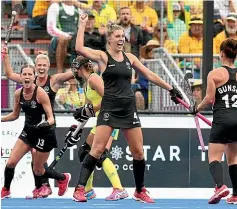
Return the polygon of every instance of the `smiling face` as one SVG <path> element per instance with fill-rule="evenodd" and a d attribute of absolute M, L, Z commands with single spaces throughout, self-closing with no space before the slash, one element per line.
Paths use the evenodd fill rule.
<path fill-rule="evenodd" d="M 21 74 L 22 83 L 24 88 L 29 88 L 33 85 L 35 78 L 34 69 L 30 67 L 27 67 L 23 68 L 21 73 L 20 76 Z"/>
<path fill-rule="evenodd" d="M 125 35 L 123 30 L 119 29 L 120 30 L 114 30 L 108 38 L 109 44 L 112 50 L 118 51 L 122 51 L 124 48 L 125 39 Z"/>
<path fill-rule="evenodd" d="M 48 76 L 49 64 L 49 63 L 47 59 L 43 58 L 38 58 L 35 64 L 36 69 L 38 76 L 42 78 L 46 76 L 47 74 Z"/>

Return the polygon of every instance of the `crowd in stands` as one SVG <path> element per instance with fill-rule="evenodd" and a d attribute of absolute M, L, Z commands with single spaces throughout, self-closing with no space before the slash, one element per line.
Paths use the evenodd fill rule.
<path fill-rule="evenodd" d="M 195 0 L 172 1 L 166 0 L 163 6 L 161 1 L 145 0 L 122 1 L 110 0 L 90 0 L 86 1 L 70 0 L 43 0 L 26 1 L 16 0 L 14 1 L 2 1 L 2 18 L 9 18 L 9 9 L 6 7 L 12 7 L 19 2 L 23 3 L 25 7 L 25 15 L 32 20 L 31 24 L 38 25 L 41 29 L 46 31 L 51 37 L 48 50 L 50 54 L 54 54 L 57 73 L 63 72 L 68 67 L 65 63 L 65 58 L 70 57 L 71 62 L 77 55 L 75 48 L 75 43 L 79 21 L 79 15 L 87 11 L 89 18 L 85 32 L 85 45 L 92 48 L 106 50 L 106 26 L 109 21 L 118 23 L 123 26 L 125 34 L 125 51 L 130 52 L 137 56 L 141 61 L 154 58 L 153 49 L 161 47 L 165 48 L 169 54 L 203 54 L 203 2 Z M 213 29 L 214 36 L 213 43 L 213 53 L 218 55 L 221 42 L 229 37 L 237 39 L 237 1 L 233 0 L 220 0 L 214 2 Z M 79 92 L 80 87 L 76 86 L 76 80 L 72 80 L 57 94 L 57 102 L 59 106 L 65 109 L 73 108 L 83 104 L 83 99 Z M 132 81 L 133 87 L 136 94 L 138 109 L 146 109 L 148 106 L 148 83 L 144 77 L 134 73 L 134 78 Z M 199 80 L 202 67 L 201 58 L 187 58 L 175 60 L 182 70 L 190 68 L 194 69 L 194 77 Z M 16 18 L 15 25 L 19 24 L 20 16 Z M 164 5 L 164 14 L 161 16 L 161 9 Z"/>

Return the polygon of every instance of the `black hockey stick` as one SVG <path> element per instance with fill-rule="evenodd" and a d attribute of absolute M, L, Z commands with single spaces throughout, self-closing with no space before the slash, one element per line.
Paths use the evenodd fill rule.
<path fill-rule="evenodd" d="M 65 137 L 65 142 L 70 136 L 73 140 L 75 137 L 75 141 L 78 141 L 78 137 L 77 135 L 81 129 L 83 129 L 85 125 L 88 122 L 86 121 L 83 122 L 78 124 L 78 125 L 75 131 L 73 131 L 73 134 L 71 130 L 70 129 L 68 133 L 67 133 Z M 66 142 L 64 146 L 57 155 L 54 160 L 50 165 L 49 168 L 52 169 L 53 169 L 60 160 L 64 154 L 67 149 L 69 145 L 68 143 L 70 142 Z"/>
<path fill-rule="evenodd" d="M 8 42 L 9 42 L 11 33 L 12 31 L 12 27 L 14 23 L 17 13 L 19 13 L 23 8 L 22 4 L 16 4 L 13 9 L 11 16 L 11 20 L 9 25 L 7 31 L 4 43 L 4 46 L 3 47 L 7 46 Z M 5 58 L 4 57 L 4 53 L 1 53 L 1 59 Z"/>
<path fill-rule="evenodd" d="M 10 39 L 10 36 L 12 31 L 12 27 L 14 23 L 17 13 L 19 13 L 23 8 L 22 4 L 16 4 L 13 9 L 11 16 L 11 20 L 9 25 L 8 28 L 4 44 L 7 45 Z"/>

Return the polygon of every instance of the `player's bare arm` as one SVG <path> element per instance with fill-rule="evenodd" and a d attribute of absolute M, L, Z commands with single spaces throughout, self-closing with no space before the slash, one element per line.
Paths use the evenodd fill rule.
<path fill-rule="evenodd" d="M 55 123 L 53 115 L 52 109 L 49 98 L 46 92 L 40 87 L 38 87 L 37 92 L 37 101 L 41 104 L 42 104 L 44 110 L 47 116 L 47 122 L 50 124 L 48 125 L 53 125 Z"/>
<path fill-rule="evenodd" d="M 22 83 L 21 82 L 20 74 L 14 73 L 14 72 L 10 63 L 10 59 L 8 53 L 7 47 L 5 47 L 6 53 L 6 55 L 3 60 L 3 67 L 6 75 L 8 79 L 9 79 L 18 83 Z"/>
<path fill-rule="evenodd" d="M 1 117 L 1 122 L 13 121 L 19 118 L 21 108 L 20 105 L 20 93 L 21 89 L 19 89 L 15 91 L 14 96 L 14 105 L 13 112 L 12 112 L 9 114 L 5 116 Z"/>
<path fill-rule="evenodd" d="M 215 99 L 216 86 L 214 80 L 214 71 L 212 71 L 208 74 L 207 81 L 207 86 L 206 95 L 201 103 L 198 105 L 197 110 L 199 111 L 203 110 L 206 106 L 213 103 Z"/>
<path fill-rule="evenodd" d="M 172 88 L 172 86 L 171 86 L 162 79 L 156 74 L 151 71 L 140 62 L 137 57 L 130 53 L 126 53 L 132 65 L 135 69 L 136 70 L 143 74 L 147 79 L 148 80 L 157 85 L 167 90 L 171 90 Z"/>

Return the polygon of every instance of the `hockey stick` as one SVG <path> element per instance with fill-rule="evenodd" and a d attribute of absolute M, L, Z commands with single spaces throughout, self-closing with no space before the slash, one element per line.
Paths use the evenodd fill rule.
<path fill-rule="evenodd" d="M 52 169 L 53 169 L 60 160 L 64 154 L 67 149 L 69 144 L 68 143 L 67 141 L 64 146 L 57 155 L 54 160 L 50 165 L 49 168 Z M 85 125 L 88 122 L 86 121 L 83 122 L 78 124 L 77 128 L 76 129 L 72 134 L 71 136 L 71 131 L 69 131 L 65 137 L 65 141 L 68 137 L 76 138 L 78 137 L 77 135 L 81 129 L 83 129 Z M 79 140 L 74 140 L 77 141 Z"/>
<path fill-rule="evenodd" d="M 11 16 L 11 20 L 7 30 L 6 37 L 4 42 L 4 46 L 2 47 L 5 47 L 8 43 L 10 39 L 10 36 L 12 31 L 12 27 L 14 23 L 17 13 L 19 13 L 23 8 L 22 4 L 16 4 L 13 9 Z M 1 52 L 1 59 L 3 59 L 3 55 Z"/>
<path fill-rule="evenodd" d="M 191 73 L 186 73 L 184 77 L 184 90 L 190 102 L 190 106 L 196 105 L 195 104 L 193 97 L 193 93 L 189 82 L 189 79 L 193 78 L 193 74 Z M 198 119 L 198 117 L 195 113 L 194 118 L 197 130 L 199 141 L 202 148 L 203 153 L 205 150 L 204 142 L 203 139 L 201 131 L 200 126 Z"/>
<path fill-rule="evenodd" d="M 206 117 L 199 113 L 197 113 L 196 116 L 199 116 L 197 117 L 204 121 L 207 125 L 212 126 L 212 122 L 206 118 Z M 177 98 L 177 99 L 181 105 L 182 105 L 189 110 L 190 105 L 185 102 L 179 98 Z"/>

